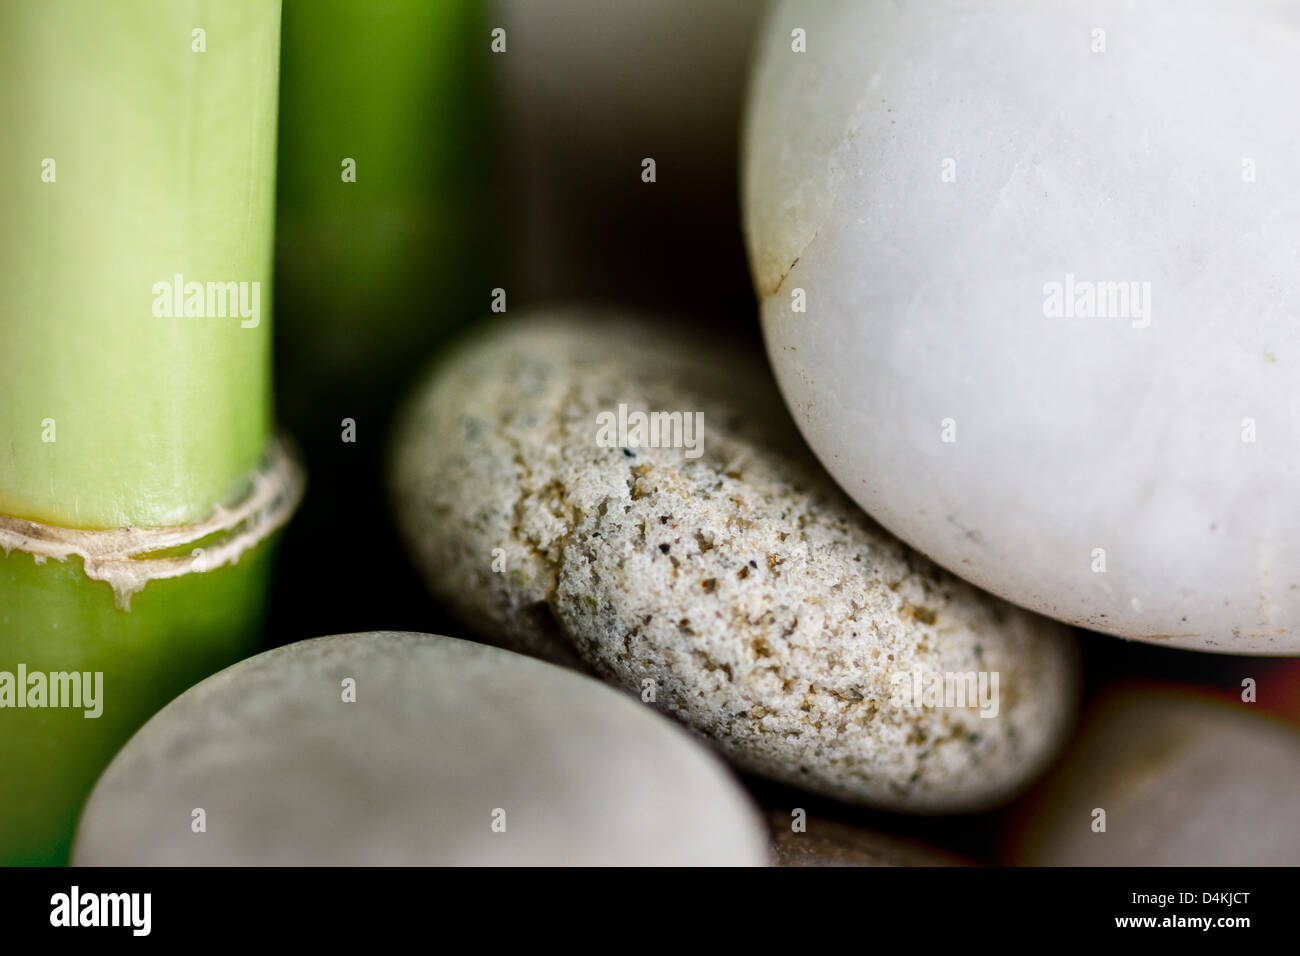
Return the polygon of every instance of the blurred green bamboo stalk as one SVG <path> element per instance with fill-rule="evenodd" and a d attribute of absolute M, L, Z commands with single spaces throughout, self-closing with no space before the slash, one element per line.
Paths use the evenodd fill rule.
<path fill-rule="evenodd" d="M 162 704 L 205 675 L 257 649 L 272 548 L 266 536 L 291 510 L 298 493 L 292 467 L 255 479 L 272 446 L 271 276 L 280 0 L 5 0 L 0 7 L 0 206 L 5 212 L 0 288 L 0 507 L 7 550 L 0 559 L 0 706 L 5 672 L 103 672 L 101 717 L 84 717 L 83 709 L 6 705 L 0 711 L 0 863 L 65 863 L 77 812 L 95 777 L 127 737 Z M 186 528 L 212 520 L 200 537 L 180 531 L 150 556 L 143 551 L 116 562 L 126 576 L 171 569 L 132 595 L 86 573 L 113 565 L 112 555 L 42 555 L 28 537 L 67 538 L 67 530 Z M 228 509 L 273 485 L 279 510 L 256 514 L 238 528 L 220 527 Z M 104 547 L 110 532 L 77 538 L 83 548 Z M 248 547 L 228 547 L 239 533 Z"/>
<path fill-rule="evenodd" d="M 285 419 L 311 450 L 338 448 L 342 417 L 352 417 L 368 435 L 428 353 L 463 322 L 487 309 L 491 284 L 483 278 L 484 247 L 494 219 L 484 209 L 491 168 L 487 161 L 489 32 L 480 0 L 286 0 L 283 29 L 276 254 L 279 394 Z"/>

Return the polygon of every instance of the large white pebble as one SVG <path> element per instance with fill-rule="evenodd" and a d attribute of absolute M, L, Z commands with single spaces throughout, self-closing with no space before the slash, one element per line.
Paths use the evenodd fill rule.
<path fill-rule="evenodd" d="M 1023 606 L 1110 634 L 1231 653 L 1300 654 L 1300 124 L 1300 6 L 1281 0 L 1055 0 L 930 0 L 924 3 L 838 1 L 780 4 L 761 38 L 748 118 L 744 181 L 747 240 L 770 355 L 786 400 L 811 446 L 848 493 L 886 527 L 957 574 Z"/>
<path fill-rule="evenodd" d="M 290 645 L 241 662 L 194 687 L 163 710 L 128 743 L 96 785 L 79 825 L 72 861 L 80 865 L 760 865 L 766 862 L 766 834 L 756 810 L 719 761 L 653 710 L 587 677 L 503 650 L 444 637 L 407 633 L 376 633 L 326 637 Z"/>

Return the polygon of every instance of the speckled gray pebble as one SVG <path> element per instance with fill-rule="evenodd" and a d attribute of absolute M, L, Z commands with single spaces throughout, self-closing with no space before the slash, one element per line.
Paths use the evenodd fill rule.
<path fill-rule="evenodd" d="M 192 688 L 153 718 L 117 756 L 92 792 L 79 826 L 72 860 L 79 865 L 563 865 L 571 864 L 760 865 L 767 863 L 767 835 L 757 810 L 723 764 L 674 724 L 597 681 L 508 651 L 444 637 L 406 633 L 377 633 L 326 637 L 280 648 L 241 662 Z M 346 701 L 348 679 L 355 682 L 355 701 Z"/>
<path fill-rule="evenodd" d="M 410 548 L 434 593 L 486 637 L 556 660 L 580 659 L 609 680 L 645 697 L 712 739 L 738 766 L 809 790 L 890 809 L 936 813 L 986 808 L 1010 797 L 1038 773 L 1057 750 L 1076 709 L 1077 649 L 1065 629 L 973 590 L 883 532 L 844 497 L 803 447 L 759 355 L 706 345 L 699 331 L 654 318 L 558 311 L 495 324 L 460 345 L 417 392 L 397 432 L 392 477 L 394 504 Z M 628 411 L 703 413 L 703 444 L 660 447 L 602 442 L 603 413 L 617 416 L 620 404 Z M 995 717 L 953 700 L 913 701 L 914 684 L 965 674 L 998 681 Z"/>

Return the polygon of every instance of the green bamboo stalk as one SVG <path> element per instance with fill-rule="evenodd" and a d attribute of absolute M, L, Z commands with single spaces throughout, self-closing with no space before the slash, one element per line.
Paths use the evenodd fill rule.
<path fill-rule="evenodd" d="M 494 181 L 489 136 L 490 27 L 481 0 L 286 0 L 283 18 L 278 160 L 276 263 L 277 407 L 305 450 L 314 490 L 284 542 L 284 561 L 299 567 L 335 546 L 339 514 L 348 514 L 352 548 L 369 556 L 327 605 L 316 600 L 309 577 L 288 575 L 278 582 L 274 626 L 280 640 L 373 626 L 373 588 L 383 587 L 388 614 L 431 628 L 438 619 L 420 582 L 412 574 L 391 526 L 382 474 L 384 432 L 403 390 L 432 352 L 453 332 L 488 307 L 491 288 L 511 286 L 490 255 L 497 223 L 488 189 Z"/>
<path fill-rule="evenodd" d="M 0 543 L 9 549 L 0 560 L 0 705 L 5 672 L 103 672 L 102 716 L 87 719 L 81 709 L 0 707 L 0 863 L 65 862 L 77 811 L 96 776 L 126 738 L 161 705 L 198 679 L 257 649 L 274 530 L 296 501 L 298 487 L 291 464 L 265 471 L 273 443 L 271 384 L 271 273 L 280 0 L 6 0 L 0 7 L 0 205 L 5 214 L 0 280 Z M 228 516 L 260 495 L 267 499 L 234 528 Z M 122 529 L 179 529 L 174 533 L 116 533 Z"/>
<path fill-rule="evenodd" d="M 488 307 L 490 289 L 505 280 L 482 277 L 483 250 L 493 221 L 483 202 L 491 172 L 485 160 L 489 116 L 486 93 L 490 35 L 481 0 L 286 0 L 283 30 L 276 268 L 280 399 L 286 419 L 312 451 L 338 449 L 341 418 L 352 417 L 369 436 L 428 352 L 461 324 Z"/>

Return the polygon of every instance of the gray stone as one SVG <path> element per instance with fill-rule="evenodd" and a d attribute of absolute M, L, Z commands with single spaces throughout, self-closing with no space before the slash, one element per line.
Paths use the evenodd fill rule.
<path fill-rule="evenodd" d="M 649 708 L 595 680 L 509 652 L 450 638 L 407 633 L 376 633 L 325 637 L 265 652 L 207 679 L 167 706 L 130 741 L 98 782 L 81 818 L 72 860 L 79 865 L 560 865 L 571 864 L 760 865 L 766 862 L 766 833 L 749 798 L 715 757 Z M 355 680 L 355 702 L 344 702 L 346 680 Z M 194 832 L 197 809 L 203 810 L 206 832 Z"/>
<path fill-rule="evenodd" d="M 558 312 L 489 327 L 454 352 L 419 391 L 397 434 L 393 477 L 394 503 L 411 549 L 434 593 L 466 621 L 498 640 L 556 660 L 578 656 L 610 681 L 647 697 L 712 740 L 742 768 L 842 799 L 921 813 L 976 809 L 998 804 L 1029 782 L 1054 754 L 1075 712 L 1076 650 L 1066 630 L 974 590 L 884 533 L 842 495 L 804 448 L 759 357 L 704 345 L 697 334 L 657 320 Z M 616 415 L 621 403 L 628 412 L 703 414 L 703 444 L 682 448 L 602 441 L 603 415 Z M 998 681 L 996 716 L 969 706 L 930 707 L 910 693 L 913 681 L 960 674 Z"/>

